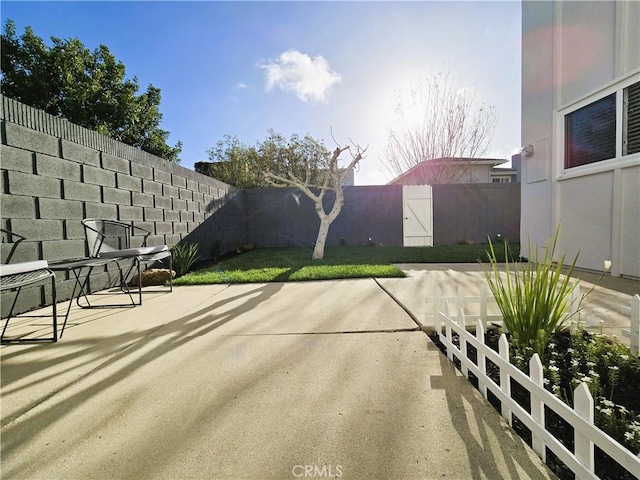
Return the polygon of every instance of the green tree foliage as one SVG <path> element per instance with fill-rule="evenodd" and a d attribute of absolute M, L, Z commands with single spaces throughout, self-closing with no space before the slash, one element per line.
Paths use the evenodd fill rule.
<path fill-rule="evenodd" d="M 270 130 L 265 140 L 253 146 L 245 145 L 235 137 L 227 135 L 216 146 L 208 151 L 210 163 L 200 163 L 196 169 L 221 181 L 240 188 L 257 188 L 273 186 L 265 177 L 266 172 L 288 177 L 294 176 L 307 182 L 308 186 L 318 186 L 329 166 L 331 154 L 321 142 L 308 135 L 303 137 L 293 134 L 288 140 L 282 135 Z"/>
<path fill-rule="evenodd" d="M 14 22 L 7 19 L 1 39 L 1 86 L 3 94 L 21 102 L 95 131 L 178 164 L 182 146 L 181 141 L 172 147 L 166 144 L 170 132 L 160 129 L 162 115 L 158 109 L 161 99 L 161 90 L 149 84 L 145 93 L 138 94 L 139 88 L 136 77 L 125 79 L 125 65 L 114 57 L 106 46 L 101 45 L 92 52 L 77 38 L 67 40 L 51 37 L 52 46 L 48 47 L 41 38 L 35 35 L 31 27 L 26 27 L 24 34 L 18 37 Z"/>
<path fill-rule="evenodd" d="M 238 140 L 235 136 L 225 135 L 224 140 L 219 141 L 215 147 L 208 150 L 208 154 L 210 162 L 199 162 L 195 164 L 196 171 L 212 177 L 223 182 L 233 185 L 239 188 L 254 188 L 264 186 L 264 180 L 256 169 L 258 163 L 258 155 L 255 147 L 249 147 Z"/>

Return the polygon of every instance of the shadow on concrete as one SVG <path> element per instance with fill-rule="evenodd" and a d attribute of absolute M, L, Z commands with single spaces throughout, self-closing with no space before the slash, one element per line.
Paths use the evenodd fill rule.
<path fill-rule="evenodd" d="M 468 382 L 442 352 L 439 353 L 442 377 L 430 376 L 431 388 L 444 390 L 455 429 L 467 449 L 466 455 L 459 457 L 468 459 L 472 478 L 485 478 L 505 480 L 553 477 L 530 449 L 526 448 L 524 443 L 487 401 L 474 389 L 466 388 Z M 503 461 L 509 476 L 505 476 L 505 468 L 498 465 L 497 458 Z M 430 348 L 437 349 L 434 343 Z"/>
<path fill-rule="evenodd" d="M 52 350 L 57 346 L 77 349 L 68 355 L 42 355 L 38 361 L 27 360 L 2 370 L 2 387 L 5 395 L 14 393 L 21 388 L 30 388 L 28 384 L 12 390 L 11 385 L 22 378 L 53 367 L 58 364 L 72 360 L 74 365 L 67 370 L 54 372 L 56 376 L 93 364 L 96 358 L 107 359 L 80 376 L 74 376 L 71 381 L 58 387 L 55 391 L 48 391 L 46 396 L 35 399 L 20 410 L 2 418 L 2 428 L 7 427 L 2 437 L 2 456 L 9 455 L 32 435 L 37 435 L 37 425 L 49 425 L 58 421 L 79 405 L 113 386 L 137 370 L 198 338 L 226 324 L 243 313 L 251 310 L 277 292 L 279 288 L 268 288 L 264 286 L 238 296 L 229 297 L 165 324 L 136 333 L 127 333 L 110 337 L 78 340 L 65 339 L 64 344 L 49 345 Z M 39 412 L 28 419 L 29 429 L 24 425 L 12 432 L 11 423 L 55 395 L 65 392 L 84 378 L 95 375 L 117 362 L 127 361 L 129 357 L 131 361 L 100 381 L 66 399 L 63 403 Z M 246 298 L 241 305 L 222 314 L 215 313 L 217 309 L 228 303 Z M 31 348 L 2 354 L 4 361 L 27 355 Z M 98 319 L 102 321 L 118 312 L 101 311 Z M 159 335 L 164 340 L 154 347 Z M 46 381 L 47 377 L 40 376 L 38 382 Z M 78 359 L 85 356 L 84 362 Z"/>

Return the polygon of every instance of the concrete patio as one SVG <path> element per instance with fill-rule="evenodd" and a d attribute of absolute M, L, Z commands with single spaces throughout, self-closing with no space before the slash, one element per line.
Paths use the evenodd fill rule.
<path fill-rule="evenodd" d="M 2 346 L 2 477 L 25 479 L 155 478 L 182 479 L 343 477 L 361 479 L 468 479 L 555 478 L 494 410 L 442 355 L 411 317 L 422 318 L 429 289 L 436 284 L 453 293 L 460 283 L 476 289 L 483 277 L 477 266 L 432 265 L 427 268 L 407 265 L 407 279 L 325 281 L 321 282 L 176 287 L 173 293 L 146 293 L 143 306 L 132 308 L 81 310 L 74 306 L 63 338 L 56 344 Z M 608 301 L 628 301 L 631 295 L 599 287 L 595 291 Z"/>

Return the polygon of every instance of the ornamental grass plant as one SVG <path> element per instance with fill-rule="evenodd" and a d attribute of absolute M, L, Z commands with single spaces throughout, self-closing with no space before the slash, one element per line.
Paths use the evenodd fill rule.
<path fill-rule="evenodd" d="M 199 247 L 198 244 L 191 243 L 187 244 L 176 244 L 172 249 L 172 265 L 176 273 L 176 277 L 181 277 L 187 273 L 199 259 L 198 251 Z"/>
<path fill-rule="evenodd" d="M 505 276 L 502 273 L 493 243 L 489 240 L 489 268 L 483 270 L 488 284 L 502 314 L 504 328 L 509 332 L 513 346 L 530 357 L 535 352 L 542 358 L 550 337 L 562 324 L 578 312 L 583 297 L 575 300 L 572 295 L 579 282 L 571 279 L 578 256 L 574 258 L 566 273 L 562 275 L 562 270 L 565 263 L 565 254 L 555 263 L 557 245 L 559 236 L 558 228 L 552 241 L 548 240 L 541 258 L 537 250 L 528 245 L 529 261 L 505 261 Z M 505 241 L 505 250 L 510 249 Z"/>

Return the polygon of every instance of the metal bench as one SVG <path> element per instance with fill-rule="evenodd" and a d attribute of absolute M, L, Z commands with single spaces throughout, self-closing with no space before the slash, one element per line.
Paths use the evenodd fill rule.
<path fill-rule="evenodd" d="M 142 297 L 141 264 L 151 262 L 168 260 L 170 271 L 172 267 L 172 256 L 171 251 L 167 245 L 151 246 L 146 246 L 146 242 L 151 232 L 128 223 L 113 220 L 93 219 L 82 219 L 90 257 L 102 259 L 115 259 L 119 269 L 121 288 L 125 293 L 130 293 L 130 288 L 127 283 L 127 279 L 133 272 L 137 273 L 139 297 L 138 305 L 142 305 Z M 131 261 L 125 273 L 120 265 L 120 261 Z M 141 246 L 135 247 L 132 242 L 135 237 L 141 237 Z M 169 291 L 172 291 L 172 275 L 169 275 Z"/>
<path fill-rule="evenodd" d="M 47 261 L 43 260 L 15 263 L 8 263 L 19 243 L 27 238 L 5 229 L 1 229 L 3 243 L 12 243 L 13 245 L 7 257 L 5 264 L 0 264 L 0 292 L 8 292 L 15 291 L 15 295 L 7 316 L 0 338 L 1 344 L 16 343 L 26 343 L 50 341 L 57 342 L 58 338 L 57 326 L 56 285 L 55 273 L 50 269 Z M 11 319 L 18 317 L 13 315 L 18 299 L 23 287 L 30 287 L 45 283 L 51 280 L 52 298 L 52 337 L 43 337 L 30 338 L 23 336 L 6 339 L 5 335 Z M 23 315 L 18 318 L 35 318 L 50 317 L 47 315 Z"/>

